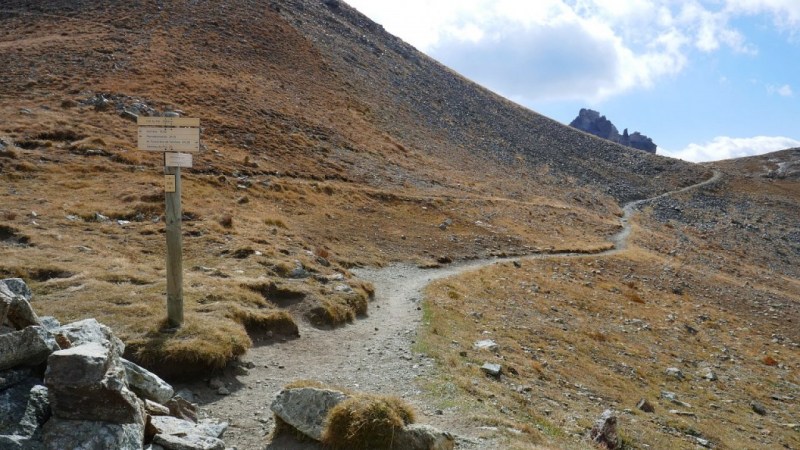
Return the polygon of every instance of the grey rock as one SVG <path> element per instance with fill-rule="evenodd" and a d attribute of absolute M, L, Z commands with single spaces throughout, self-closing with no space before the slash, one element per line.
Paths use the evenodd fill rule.
<path fill-rule="evenodd" d="M 98 343 L 88 343 L 52 353 L 48 359 L 48 367 L 45 374 L 45 384 L 50 390 L 50 400 L 54 416 L 64 419 L 121 423 L 144 423 L 144 410 L 142 402 L 127 387 L 124 370 L 113 350 Z"/>
<path fill-rule="evenodd" d="M 45 423 L 50 416 L 50 412 L 47 388 L 43 386 L 34 378 L 30 378 L 10 388 L 0 392 L 0 435 L 15 435 L 28 438 L 33 437 L 41 425 Z"/>
<path fill-rule="evenodd" d="M 37 432 L 35 436 L 5 435 L 0 435 L 0 449 L 7 450 L 44 450 L 45 448 L 42 439 L 41 432 Z"/>
<path fill-rule="evenodd" d="M 592 428 L 589 436 L 591 441 L 596 444 L 610 450 L 620 448 L 620 443 L 617 431 L 617 418 L 612 410 L 605 410 L 600 417 L 595 423 Z"/>
<path fill-rule="evenodd" d="M 212 437 L 221 438 L 227 430 L 230 425 L 226 422 L 215 419 L 201 419 L 197 425 L 197 429 L 201 431 L 201 434 Z"/>
<path fill-rule="evenodd" d="M 395 435 L 394 442 L 394 448 L 408 450 L 451 450 L 455 448 L 455 439 L 453 435 L 430 426 L 421 424 L 411 424 L 403 428 Z"/>
<path fill-rule="evenodd" d="M 180 113 L 173 111 L 167 111 L 163 113 L 163 117 L 180 117 Z"/>
<path fill-rule="evenodd" d="M 0 392 L 15 385 L 33 376 L 33 370 L 29 367 L 18 367 L 0 372 Z"/>
<path fill-rule="evenodd" d="M 35 365 L 44 362 L 52 352 L 58 350 L 59 348 L 53 336 L 42 327 L 36 326 L 29 326 L 22 330 L 0 335 L 0 370 L 4 370 L 23 365 Z"/>
<path fill-rule="evenodd" d="M 14 329 L 19 330 L 29 326 L 38 326 L 40 323 L 38 317 L 32 308 L 29 302 L 24 295 L 17 294 L 13 289 L 19 289 L 18 285 L 14 283 L 0 283 L 0 322 L 8 321 Z"/>
<path fill-rule="evenodd" d="M 138 120 L 138 115 L 135 113 L 127 110 L 123 110 L 119 115 L 123 118 L 134 122 Z"/>
<path fill-rule="evenodd" d="M 194 394 L 191 390 L 185 388 L 178 390 L 174 395 L 180 397 L 188 402 L 194 402 Z"/>
<path fill-rule="evenodd" d="M 162 404 L 167 402 L 174 394 L 174 388 L 156 375 L 140 366 L 125 359 L 120 359 L 125 369 L 127 382 L 130 389 L 142 398 L 151 400 Z"/>
<path fill-rule="evenodd" d="M 488 362 L 483 364 L 481 370 L 488 375 L 495 376 L 493 377 L 498 377 L 502 374 L 502 369 L 501 365 L 497 364 L 489 363 Z"/>
<path fill-rule="evenodd" d="M 62 334 L 69 339 L 73 346 L 77 346 L 87 343 L 97 343 L 112 349 L 116 355 L 123 355 L 125 347 L 121 340 L 114 335 L 110 328 L 100 323 L 95 318 L 91 318 L 64 325 L 55 331 Z"/>
<path fill-rule="evenodd" d="M 766 409 L 761 403 L 754 401 L 752 401 L 750 405 L 753 411 L 758 414 L 763 416 L 767 414 L 767 410 Z"/>
<path fill-rule="evenodd" d="M 319 441 L 322 437 L 324 422 L 329 410 L 347 398 L 344 393 L 332 390 L 311 388 L 298 388 L 296 389 L 285 389 L 281 391 L 271 405 L 271 409 L 280 419 L 300 432 L 313 439 Z"/>
<path fill-rule="evenodd" d="M 709 369 L 708 369 L 703 376 L 704 379 L 711 381 L 716 381 L 719 379 L 718 378 L 716 374 L 713 370 Z"/>
<path fill-rule="evenodd" d="M 172 416 L 195 422 L 197 421 L 197 409 L 194 404 L 193 404 L 181 397 L 179 392 L 179 395 L 175 396 L 165 404 L 169 409 Z"/>
<path fill-rule="evenodd" d="M 145 412 L 151 416 L 166 416 L 170 415 L 170 411 L 168 407 L 164 405 L 146 399 L 144 402 Z"/>
<path fill-rule="evenodd" d="M 29 302 L 32 300 L 32 292 L 28 285 L 20 278 L 8 278 L 6 279 L 0 280 L 0 291 L 6 290 L 12 293 L 22 297 Z"/>
<path fill-rule="evenodd" d="M 703 447 L 707 448 L 711 448 L 713 447 L 711 442 L 707 439 L 702 438 L 698 436 L 693 436 L 693 437 L 698 444 Z"/>
<path fill-rule="evenodd" d="M 226 396 L 231 394 L 231 393 L 225 386 L 221 387 L 217 390 L 217 394 L 221 396 Z"/>
<path fill-rule="evenodd" d="M 43 436 L 46 450 L 78 449 L 83 450 L 106 450 L 110 449 L 129 450 L 137 450 L 143 448 L 144 436 L 144 424 L 132 423 L 121 424 L 98 421 L 66 420 L 54 417 L 43 426 Z"/>
<path fill-rule="evenodd" d="M 673 392 L 667 391 L 661 391 L 661 398 L 668 400 L 673 402 L 677 400 L 677 396 L 678 395 Z"/>
<path fill-rule="evenodd" d="M 499 345 L 492 340 L 483 340 L 475 342 L 474 347 L 479 350 L 484 349 L 495 352 L 499 350 Z"/>
<path fill-rule="evenodd" d="M 640 410 L 647 413 L 653 413 L 655 410 L 654 406 L 647 401 L 647 400 L 643 398 L 637 403 L 636 407 Z"/>
<path fill-rule="evenodd" d="M 684 380 L 684 375 L 682 371 L 678 368 L 670 367 L 671 368 L 667 368 L 665 372 L 667 376 L 680 380 Z"/>
<path fill-rule="evenodd" d="M 52 333 L 62 326 L 58 320 L 51 316 L 43 316 L 38 318 L 41 325 L 46 329 Z"/>
<path fill-rule="evenodd" d="M 214 419 L 205 419 L 201 420 L 197 423 L 169 416 L 155 416 L 151 418 L 151 424 L 156 431 L 156 434 L 175 435 L 179 436 L 188 435 L 194 435 L 217 438 L 220 438 L 228 428 L 228 423 L 219 421 Z"/>
<path fill-rule="evenodd" d="M 225 450 L 225 445 L 223 441 L 214 437 L 192 435 L 180 436 L 159 434 L 154 437 L 153 442 L 169 450 Z"/>

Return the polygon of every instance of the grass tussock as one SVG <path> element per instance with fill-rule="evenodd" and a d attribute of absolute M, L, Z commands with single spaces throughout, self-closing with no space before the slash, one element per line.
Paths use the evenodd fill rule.
<path fill-rule="evenodd" d="M 199 314 L 186 314 L 184 325 L 173 334 L 155 330 L 141 338 L 131 340 L 127 344 L 126 355 L 145 366 L 170 379 L 183 379 L 212 370 L 224 368 L 228 362 L 244 353 L 253 344 L 244 328 L 231 321 L 218 321 Z"/>
<path fill-rule="evenodd" d="M 235 304 L 228 312 L 226 316 L 243 325 L 250 334 L 262 334 L 270 332 L 274 334 L 286 336 L 297 336 L 299 333 L 297 325 L 291 315 L 285 311 L 265 311 L 243 308 Z"/>
<path fill-rule="evenodd" d="M 396 433 L 406 425 L 413 423 L 415 419 L 414 411 L 405 402 L 398 398 L 363 394 L 357 394 L 345 400 L 332 409 L 328 415 L 326 426 L 322 441 L 325 445 L 333 449 L 365 450 L 383 448 L 391 448 Z"/>

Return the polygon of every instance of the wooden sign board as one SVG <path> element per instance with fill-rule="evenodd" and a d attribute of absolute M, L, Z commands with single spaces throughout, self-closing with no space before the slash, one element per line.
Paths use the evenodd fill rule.
<path fill-rule="evenodd" d="M 200 128 L 181 128 L 151 127 L 143 126 L 138 128 L 138 149 L 146 151 L 175 152 L 199 152 L 200 132 Z"/>
<path fill-rule="evenodd" d="M 165 152 L 165 167 L 175 167 L 192 168 L 192 153 L 181 153 Z"/>
<path fill-rule="evenodd" d="M 137 126 L 172 127 L 200 127 L 200 118 L 167 117 L 137 117 Z"/>

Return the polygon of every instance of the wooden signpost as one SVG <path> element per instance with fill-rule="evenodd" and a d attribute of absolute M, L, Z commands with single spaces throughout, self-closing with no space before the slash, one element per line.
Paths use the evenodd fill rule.
<path fill-rule="evenodd" d="M 181 187 L 180 171 L 182 167 L 192 167 L 192 153 L 199 152 L 200 122 L 199 118 L 148 117 L 139 117 L 137 121 L 138 129 L 138 150 L 164 152 L 165 185 L 167 260 L 166 264 L 167 278 L 167 308 L 168 320 L 171 327 L 180 327 L 183 322 L 183 299 L 182 280 Z"/>

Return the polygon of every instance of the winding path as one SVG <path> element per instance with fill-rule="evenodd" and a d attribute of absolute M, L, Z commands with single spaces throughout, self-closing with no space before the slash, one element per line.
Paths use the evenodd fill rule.
<path fill-rule="evenodd" d="M 401 396 L 413 404 L 422 417 L 420 421 L 449 430 L 467 434 L 457 417 L 436 414 L 430 405 L 425 404 L 415 381 L 419 377 L 425 377 L 434 366 L 434 361 L 412 351 L 417 329 L 422 319 L 419 303 L 424 288 L 432 281 L 460 274 L 499 262 L 522 259 L 586 256 L 582 253 L 550 254 L 543 253 L 517 258 L 479 260 L 449 265 L 438 269 L 422 269 L 408 265 L 398 265 L 377 269 L 353 270 L 358 277 L 372 282 L 376 286 L 377 298 L 371 305 L 369 316 L 341 328 L 330 330 L 319 330 L 303 322 L 299 325 L 302 338 L 254 347 L 244 359 L 256 365 L 245 374 L 228 373 L 223 379 L 232 393 L 228 396 L 220 396 L 203 381 L 187 385 L 197 396 L 197 401 L 212 415 L 228 421 L 232 425 L 226 434 L 226 443 L 242 449 L 284 449 L 288 450 L 315 449 L 315 445 L 285 442 L 267 444 L 267 437 L 274 425 L 269 405 L 283 386 L 294 380 L 309 379 L 356 390 Z M 610 238 L 614 248 L 593 255 L 609 255 L 624 250 L 630 235 L 632 216 L 640 205 L 665 197 L 715 183 L 721 179 L 721 173 L 716 172 L 708 180 L 682 189 L 625 204 L 621 218 L 622 230 Z M 479 448 L 479 444 L 467 437 L 460 437 L 458 446 L 461 450 Z"/>

